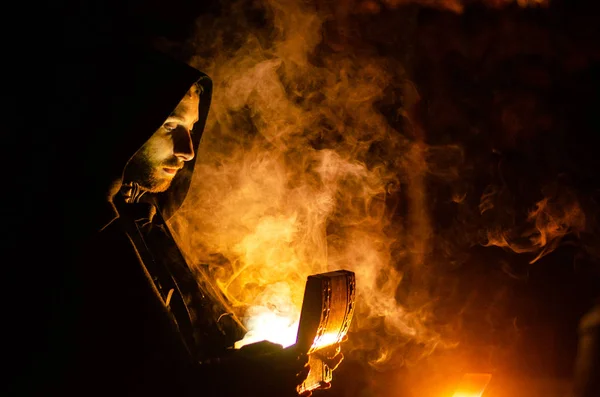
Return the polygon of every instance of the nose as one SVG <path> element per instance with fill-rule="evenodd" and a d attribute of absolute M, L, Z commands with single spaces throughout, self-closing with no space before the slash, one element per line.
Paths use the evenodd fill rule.
<path fill-rule="evenodd" d="M 183 161 L 191 161 L 194 157 L 194 150 L 190 132 L 187 128 L 179 127 L 173 135 L 174 147 L 174 155 L 178 158 Z"/>

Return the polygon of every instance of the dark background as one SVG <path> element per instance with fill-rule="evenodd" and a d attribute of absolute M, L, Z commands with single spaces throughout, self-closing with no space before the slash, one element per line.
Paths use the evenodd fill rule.
<path fill-rule="evenodd" d="M 519 377 L 569 379 L 575 352 L 577 322 L 598 294 L 596 220 L 600 159 L 596 136 L 599 130 L 600 31 L 597 8 L 592 1 L 551 1 L 548 8 L 493 7 L 477 2 L 468 2 L 462 14 L 412 4 L 385 8 L 376 13 L 358 13 L 345 16 L 346 37 L 331 39 L 344 47 L 367 43 L 381 55 L 401 60 L 422 96 L 416 113 L 425 131 L 425 142 L 432 144 L 459 142 L 466 148 L 467 163 L 479 165 L 465 171 L 464 181 L 476 191 L 482 191 L 491 180 L 502 180 L 511 199 L 511 210 L 517 218 L 523 216 L 540 197 L 541 188 L 557 181 L 576 193 L 583 206 L 589 226 L 583 235 L 565 237 L 567 244 L 530 266 L 531 256 L 519 255 L 494 247 L 470 246 L 468 260 L 443 276 L 463 293 L 453 295 L 452 305 L 463 307 L 463 346 L 472 361 L 470 369 L 462 365 L 457 371 L 495 370 L 507 376 Z M 31 102 L 32 92 L 59 90 L 61 83 L 46 77 L 66 59 L 75 59 L 102 40 L 150 42 L 166 38 L 174 55 L 185 59 L 190 49 L 184 44 L 194 31 L 197 17 L 221 16 L 227 2 L 178 0 L 130 1 L 115 2 L 56 2 L 37 9 L 40 13 L 24 10 L 4 26 L 7 59 L 20 59 L 8 73 L 5 86 L 16 89 L 10 99 L 19 105 L 13 114 L 32 117 L 22 104 Z M 30 124 L 17 123 L 14 135 L 20 137 L 14 147 L 34 145 L 39 155 L 15 177 L 14 185 L 33 189 L 16 205 L 15 230 L 27 229 L 28 218 L 52 222 L 52 217 L 31 210 L 40 206 L 29 198 L 55 195 L 55 174 L 40 172 L 45 160 L 53 160 L 57 144 L 47 129 L 41 131 Z M 398 369 L 394 374 L 374 372 L 361 362 L 348 359 L 329 395 L 366 396 L 389 387 L 410 396 L 411 385 L 399 375 L 408 369 Z M 445 199 L 452 193 L 432 183 L 431 208 L 441 231 L 457 216 Z M 52 113 L 53 107 L 42 100 L 31 120 L 52 120 L 50 131 L 69 119 Z M 516 332 L 506 332 L 507 324 L 514 320 Z M 22 182 L 36 179 L 35 187 Z"/>

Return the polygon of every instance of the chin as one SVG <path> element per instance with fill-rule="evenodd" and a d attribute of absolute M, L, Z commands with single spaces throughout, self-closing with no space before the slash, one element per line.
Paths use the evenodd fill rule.
<path fill-rule="evenodd" d="M 169 180 L 165 182 L 154 187 L 154 188 L 150 191 L 154 193 L 158 193 L 165 192 L 171 185 L 171 181 L 173 180 Z"/>
<path fill-rule="evenodd" d="M 173 178 L 151 178 L 153 179 L 146 184 L 148 185 L 144 187 L 148 192 L 153 193 L 160 193 L 166 191 L 171 185 Z"/>

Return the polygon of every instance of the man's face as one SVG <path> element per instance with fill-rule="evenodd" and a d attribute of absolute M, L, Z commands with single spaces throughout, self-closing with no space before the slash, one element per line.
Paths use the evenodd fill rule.
<path fill-rule="evenodd" d="M 196 88 L 192 87 L 164 123 L 136 153 L 129 162 L 125 170 L 125 182 L 136 182 L 144 189 L 151 192 L 162 192 L 168 189 L 175 175 L 183 166 L 185 161 L 193 160 L 194 152 L 191 137 L 191 132 L 194 125 L 198 120 L 199 95 Z"/>

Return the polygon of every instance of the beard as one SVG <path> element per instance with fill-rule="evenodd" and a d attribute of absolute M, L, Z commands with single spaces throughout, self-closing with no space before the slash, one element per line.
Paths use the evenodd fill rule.
<path fill-rule="evenodd" d="M 138 153 L 130 160 L 125 169 L 124 174 L 124 182 L 137 182 L 141 188 L 151 193 L 157 193 L 166 191 L 169 188 L 176 173 L 172 175 L 167 174 L 163 169 L 166 168 L 179 168 L 182 166 L 181 161 L 175 157 L 158 163 L 152 161 L 148 154 L 142 151 Z"/>

